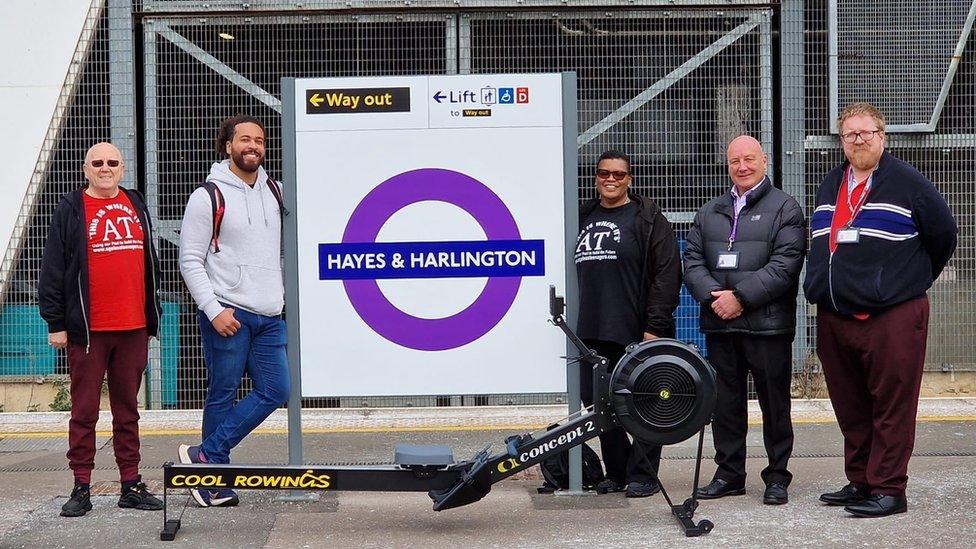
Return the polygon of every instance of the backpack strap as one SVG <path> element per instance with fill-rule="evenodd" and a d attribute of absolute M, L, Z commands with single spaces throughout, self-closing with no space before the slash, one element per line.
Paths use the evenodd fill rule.
<path fill-rule="evenodd" d="M 282 213 L 282 222 L 284 216 L 290 215 L 290 211 L 283 205 L 283 201 L 281 188 L 279 183 L 272 179 L 273 178 L 268 177 L 267 182 L 268 186 L 275 198 L 278 203 L 280 212 Z"/>
<path fill-rule="evenodd" d="M 214 253 L 219 253 L 219 234 L 222 221 L 225 211 L 225 201 L 222 193 L 215 183 L 211 181 L 207 181 L 197 185 L 196 188 L 204 188 L 210 196 L 212 208 L 212 238 L 211 242 L 214 249 Z"/>

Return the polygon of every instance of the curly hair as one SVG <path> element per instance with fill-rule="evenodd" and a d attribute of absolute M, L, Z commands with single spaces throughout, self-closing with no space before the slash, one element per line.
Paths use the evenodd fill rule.
<path fill-rule="evenodd" d="M 838 117 L 838 129 L 842 128 L 845 121 L 851 117 L 864 115 L 869 116 L 874 119 L 880 131 L 884 131 L 886 123 L 885 118 L 879 109 L 870 103 L 864 102 L 855 102 L 843 109 Z"/>
<path fill-rule="evenodd" d="M 215 140 L 215 149 L 218 155 L 222 158 L 227 158 L 226 145 L 228 142 L 232 141 L 236 130 L 236 126 L 243 123 L 251 123 L 255 124 L 261 128 L 262 132 L 266 134 L 265 128 L 261 121 L 252 116 L 238 113 L 237 115 L 224 119 L 219 126 L 217 136 Z"/>

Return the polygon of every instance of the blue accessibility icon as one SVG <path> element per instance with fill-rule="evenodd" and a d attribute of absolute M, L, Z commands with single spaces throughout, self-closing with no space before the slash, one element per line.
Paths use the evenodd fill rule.
<path fill-rule="evenodd" d="M 514 88 L 498 88 L 498 102 L 501 104 L 513 104 L 515 101 L 515 97 Z"/>

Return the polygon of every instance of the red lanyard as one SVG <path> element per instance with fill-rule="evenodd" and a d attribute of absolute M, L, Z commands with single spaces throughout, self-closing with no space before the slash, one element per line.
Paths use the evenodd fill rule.
<path fill-rule="evenodd" d="M 844 183 L 847 186 L 846 199 L 849 210 L 851 214 L 850 220 L 847 226 L 851 225 L 862 207 L 866 203 L 866 198 L 870 190 L 873 176 L 873 171 L 872 173 L 863 184 L 865 187 L 858 200 L 857 204 L 852 204 L 851 199 L 851 193 L 859 186 L 855 184 L 853 190 L 850 185 L 850 182 L 854 177 L 850 166 L 847 170 L 847 176 Z M 856 179 L 854 181 L 856 184 Z"/>

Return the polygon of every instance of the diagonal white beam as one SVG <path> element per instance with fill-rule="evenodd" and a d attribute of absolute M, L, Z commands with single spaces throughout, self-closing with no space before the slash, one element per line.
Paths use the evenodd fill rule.
<path fill-rule="evenodd" d="M 580 148 L 594 139 L 662 93 L 713 57 L 758 26 L 759 20 L 751 16 L 747 21 L 741 24 L 686 61 L 649 87 L 621 106 L 597 123 L 578 136 L 577 144 Z"/>
<path fill-rule="evenodd" d="M 973 0 L 951 60 L 950 64 L 928 126 L 930 131 L 935 131 L 937 125 L 946 102 L 953 81 L 973 28 L 976 17 L 976 0 Z"/>
<path fill-rule="evenodd" d="M 174 30 L 166 24 L 157 22 L 156 33 L 163 37 L 188 54 L 205 65 L 230 82 L 243 90 L 259 101 L 281 114 L 281 101 L 273 95 L 239 73 Z"/>

